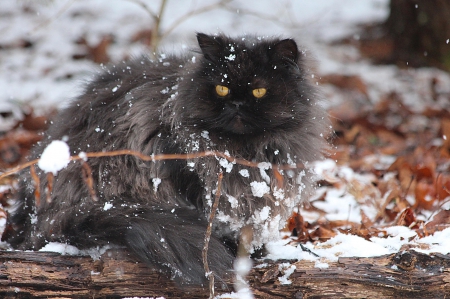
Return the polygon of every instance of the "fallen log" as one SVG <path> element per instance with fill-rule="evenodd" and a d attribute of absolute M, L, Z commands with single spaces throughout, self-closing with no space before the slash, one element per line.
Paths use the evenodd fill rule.
<path fill-rule="evenodd" d="M 316 268 L 314 262 L 306 261 L 257 261 L 247 278 L 256 298 L 445 298 L 450 295 L 450 255 L 435 254 L 427 255 L 411 250 L 394 254 L 369 258 L 340 258 L 338 262 L 330 263 L 328 268 Z M 186 298 L 208 298 L 209 294 L 208 286 L 180 288 L 160 273 L 134 260 L 120 249 L 106 251 L 99 260 L 94 260 L 89 256 L 70 256 L 47 252 L 0 251 L 0 298 L 118 298 L 138 296 L 143 297 Z M 216 283 L 216 294 L 232 291 L 232 280 Z M 285 268 L 294 272 L 289 276 L 285 274 Z"/>

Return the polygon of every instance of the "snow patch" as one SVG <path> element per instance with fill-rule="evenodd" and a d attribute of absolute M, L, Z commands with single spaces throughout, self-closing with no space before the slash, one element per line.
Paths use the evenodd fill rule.
<path fill-rule="evenodd" d="M 230 55 L 225 57 L 226 60 L 233 61 L 235 60 L 236 56 L 235 54 L 230 54 Z"/>
<path fill-rule="evenodd" d="M 271 179 L 270 178 L 268 174 L 267 175 L 266 170 L 270 169 L 272 166 L 271 164 L 266 162 L 263 162 L 258 164 L 258 169 L 259 167 L 261 177 L 266 181 L 266 183 L 270 184 Z"/>
<path fill-rule="evenodd" d="M 79 152 L 78 156 L 84 161 L 86 162 L 88 160 L 87 153 L 85 152 Z"/>
<path fill-rule="evenodd" d="M 250 183 L 251 189 L 253 196 L 258 197 L 262 197 L 266 194 L 270 192 L 270 187 L 265 183 L 267 182 L 258 182 L 254 181 Z"/>
<path fill-rule="evenodd" d="M 259 214 L 259 217 L 261 221 L 264 221 L 268 219 L 269 217 L 271 208 L 268 206 L 266 206 L 262 208 Z"/>
<path fill-rule="evenodd" d="M 315 267 L 316 268 L 323 269 L 327 269 L 331 266 L 328 263 L 319 261 L 316 261 L 315 264 L 314 268 Z"/>
<path fill-rule="evenodd" d="M 236 208 L 238 207 L 238 203 L 239 203 L 237 199 L 236 198 L 232 196 L 227 194 L 227 197 L 229 202 L 231 206 L 231 208 L 235 209 Z"/>
<path fill-rule="evenodd" d="M 291 284 L 293 283 L 291 282 L 293 281 L 289 280 L 289 276 L 296 270 L 296 266 L 295 265 L 291 265 L 287 263 L 283 263 L 279 265 L 279 270 L 284 272 L 284 274 L 283 276 L 278 278 L 279 282 L 284 285 Z"/>
<path fill-rule="evenodd" d="M 240 175 L 247 178 L 250 176 L 249 171 L 246 169 L 241 169 L 239 172 Z"/>
<path fill-rule="evenodd" d="M 234 269 L 236 274 L 235 283 L 235 288 L 237 291 L 236 295 L 239 295 L 236 297 L 229 296 L 220 298 L 238 298 L 253 299 L 254 297 L 245 278 L 251 270 L 253 264 L 251 259 L 246 257 L 238 257 L 234 263 Z"/>
<path fill-rule="evenodd" d="M 153 178 L 152 180 L 153 184 L 154 192 L 157 192 L 158 190 L 158 186 L 160 185 L 161 181 L 161 179 L 159 178 Z"/>
<path fill-rule="evenodd" d="M 112 208 L 113 206 L 113 204 L 108 202 L 105 202 L 103 209 L 105 211 L 106 211 Z"/>
<path fill-rule="evenodd" d="M 55 242 L 50 242 L 40 249 L 39 251 L 48 252 L 55 252 L 59 253 L 63 255 L 79 255 L 80 251 L 77 247 L 67 244 Z"/>
<path fill-rule="evenodd" d="M 38 163 L 39 168 L 46 172 L 51 172 L 54 176 L 59 171 L 67 166 L 70 161 L 70 153 L 69 146 L 63 141 L 58 140 L 54 140 L 45 148 Z"/>
<path fill-rule="evenodd" d="M 238 257 L 234 262 L 234 267 L 233 267 L 236 273 L 242 276 L 245 276 L 252 268 L 252 266 L 253 264 L 251 259 L 244 257 Z"/>
<path fill-rule="evenodd" d="M 444 230 L 436 232 L 432 235 L 423 238 L 419 240 L 417 240 L 417 243 L 426 244 L 430 245 L 428 250 L 417 248 L 413 249 L 416 250 L 416 251 L 429 254 L 429 253 L 438 252 L 442 254 L 449 254 L 450 252 L 450 228 L 448 228 L 444 229 Z"/>
<path fill-rule="evenodd" d="M 233 165 L 236 163 L 230 162 L 226 159 L 224 158 L 219 158 L 219 162 L 220 166 L 222 166 L 228 174 L 229 173 L 232 171 L 233 167 Z"/>
<path fill-rule="evenodd" d="M 238 292 L 226 293 L 215 297 L 215 299 L 219 298 L 228 299 L 253 299 L 254 297 L 251 290 L 248 288 L 243 288 L 242 290 L 241 288 Z"/>
<path fill-rule="evenodd" d="M 205 130 L 201 132 L 201 135 L 204 139 L 209 140 L 210 140 L 209 133 L 209 132 Z"/>

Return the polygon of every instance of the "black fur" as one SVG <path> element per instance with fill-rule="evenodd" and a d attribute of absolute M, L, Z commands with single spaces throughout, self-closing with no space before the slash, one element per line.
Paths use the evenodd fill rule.
<path fill-rule="evenodd" d="M 197 34 L 201 52 L 185 57 L 170 56 L 154 60 L 143 58 L 106 68 L 85 88 L 85 92 L 60 113 L 40 144 L 34 148 L 31 158 L 37 158 L 52 140 L 66 139 L 72 154 L 129 149 L 148 155 L 217 150 L 247 160 L 279 164 L 292 163 L 306 163 L 320 158 L 327 129 L 326 115 L 318 100 L 314 86 L 309 82 L 303 56 L 292 39 L 260 39 L 248 36 L 237 38 Z M 236 240 L 240 228 L 249 225 L 253 227 L 255 249 L 270 240 L 290 215 L 292 211 L 311 192 L 312 176 L 306 169 L 283 171 L 283 182 L 275 181 L 271 167 L 252 168 L 228 163 L 222 158 L 209 157 L 189 161 L 181 160 L 144 162 L 132 156 L 89 158 L 98 199 L 93 201 L 83 180 L 80 162 L 72 162 L 55 177 L 51 203 L 45 200 L 46 175 L 40 172 L 42 200 L 37 208 L 29 172 L 23 172 L 17 208 L 8 221 L 16 231 L 7 239 L 16 249 L 37 249 L 52 241 L 65 242 L 81 248 L 110 244 L 124 245 L 141 260 L 164 271 L 181 283 L 204 283 L 205 277 L 201 257 L 207 220 L 217 183 L 217 174 L 222 170 L 224 174 L 220 203 L 209 248 L 210 267 L 217 275 L 225 275 L 232 267 L 233 249 L 226 245 L 226 240 Z M 270 191 L 259 195 L 252 188 L 254 182 L 266 184 Z M 230 94 L 221 98 L 215 91 L 216 84 L 229 87 Z M 251 95 L 254 88 L 265 88 L 268 92 L 261 99 Z M 110 209 L 105 209 L 105 203 L 113 204 Z"/>

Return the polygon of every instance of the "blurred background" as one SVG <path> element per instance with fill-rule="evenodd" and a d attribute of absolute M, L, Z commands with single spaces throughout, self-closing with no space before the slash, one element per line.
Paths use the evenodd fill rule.
<path fill-rule="evenodd" d="M 135 56 L 156 51 L 183 52 L 194 46 L 196 32 L 215 33 L 222 32 L 229 35 L 251 34 L 284 36 L 296 38 L 300 44 L 311 49 L 311 53 L 319 60 L 330 59 L 323 56 L 320 44 L 340 41 L 345 38 L 359 39 L 358 24 L 382 22 L 388 17 L 389 0 L 336 0 L 300 1 L 286 0 L 276 1 L 264 0 L 242 1 L 220 0 L 41 0 L 34 1 L 18 0 L 2 0 L 0 7 L 0 103 L 8 102 L 18 105 L 31 105 L 36 111 L 47 110 L 51 107 L 61 107 L 66 100 L 76 95 L 81 81 L 89 77 L 90 73 L 101 63 L 117 62 Z M 351 49 L 346 52 L 332 55 L 355 55 Z"/>

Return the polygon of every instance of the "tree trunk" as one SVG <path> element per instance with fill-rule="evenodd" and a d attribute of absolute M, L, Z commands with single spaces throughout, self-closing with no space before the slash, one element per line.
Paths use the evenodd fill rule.
<path fill-rule="evenodd" d="M 279 263 L 269 262 L 258 262 L 247 278 L 256 298 L 440 298 L 444 298 L 450 294 L 450 255 L 442 255 L 438 254 L 430 256 L 411 251 L 372 258 L 340 258 L 338 262 L 329 264 L 329 268 L 325 269 L 314 268 L 314 262 L 302 261 L 284 261 Z M 130 296 L 176 298 L 208 298 L 209 292 L 207 288 L 195 287 L 179 288 L 170 280 L 142 264 L 134 261 L 121 251 L 107 251 L 98 261 L 93 261 L 91 257 L 81 256 L 63 256 L 57 253 L 6 251 L 0 252 L 0 298 L 119 298 Z M 284 269 L 291 264 L 295 266 L 295 271 L 288 278 L 291 284 L 282 284 L 279 279 L 284 275 Z M 227 281 L 221 284 L 226 288 L 216 286 L 216 293 L 232 292 L 232 281 Z"/>
<path fill-rule="evenodd" d="M 392 60 L 403 65 L 416 66 L 434 66 L 450 70 L 450 1 L 446 0 L 390 0 L 390 14 L 384 25 L 393 44 Z"/>

